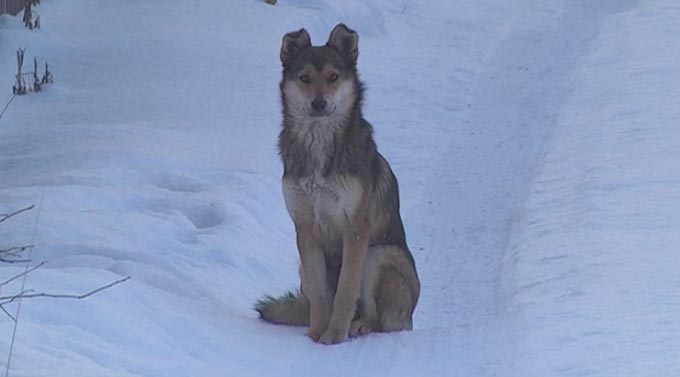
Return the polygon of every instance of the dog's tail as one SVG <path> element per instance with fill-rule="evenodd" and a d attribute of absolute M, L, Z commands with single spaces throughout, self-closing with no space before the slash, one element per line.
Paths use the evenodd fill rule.
<path fill-rule="evenodd" d="M 278 298 L 267 296 L 257 302 L 254 309 L 259 313 L 261 319 L 277 324 L 283 324 L 301 326 L 309 326 L 309 303 L 306 297 L 300 292 L 295 293 L 289 292 Z"/>

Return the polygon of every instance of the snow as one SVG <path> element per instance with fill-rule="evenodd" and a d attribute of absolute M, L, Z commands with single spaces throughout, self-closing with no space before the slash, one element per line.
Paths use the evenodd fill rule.
<path fill-rule="evenodd" d="M 16 98 L 0 121 L 0 214 L 35 203 L 39 208 L 0 224 L 0 247 L 35 242 L 31 263 L 49 261 L 26 280 L 30 290 L 79 294 L 128 275 L 132 280 L 84 300 L 24 300 L 9 376 L 142 376 L 292 375 L 495 376 L 679 376 L 680 306 L 676 296 L 680 285 L 680 163 L 680 85 L 679 5 L 673 0 L 636 1 L 482 0 L 431 1 L 281 0 L 275 7 L 259 2 L 118 1 L 54 0 L 39 5 L 42 30 L 24 30 L 19 17 L 0 16 L 0 85 L 10 98 L 17 46 L 27 48 L 26 59 L 48 60 L 56 81 L 42 92 Z M 278 52 L 283 33 L 305 27 L 320 45 L 337 22 L 344 22 L 360 34 L 359 70 L 367 85 L 365 115 L 375 128 L 377 144 L 399 178 L 403 221 L 423 286 L 412 332 L 372 335 L 332 347 L 319 346 L 304 336 L 304 329 L 270 325 L 259 321 L 251 305 L 264 294 L 279 294 L 298 285 L 294 231 L 282 199 L 276 141 L 280 125 Z M 0 324 L 0 365 L 5 369 L 13 323 L 2 316 Z M 0 265 L 0 281 L 24 270 L 22 265 Z M 2 295 L 21 288 L 16 284 L 3 288 Z"/>
<path fill-rule="evenodd" d="M 680 281 L 680 266 L 677 259 L 680 248 L 680 162 L 679 96 L 680 74 L 677 69 L 680 54 L 675 37 L 680 29 L 674 17 L 680 9 L 674 1 L 650 1 L 610 17 L 601 25 L 578 65 L 569 75 L 566 98 L 560 108 L 554 133 L 546 144 L 541 166 L 519 215 L 505 259 L 508 304 L 516 332 L 519 375 L 544 375 L 548 374 L 613 376 L 680 375 L 678 356 L 680 348 L 680 308 L 676 299 Z"/>

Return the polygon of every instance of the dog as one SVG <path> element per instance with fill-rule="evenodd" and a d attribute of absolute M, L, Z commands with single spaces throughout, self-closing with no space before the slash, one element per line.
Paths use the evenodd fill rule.
<path fill-rule="evenodd" d="M 295 228 L 300 259 L 301 290 L 276 298 L 268 296 L 256 303 L 255 308 L 263 320 L 279 324 L 309 326 L 307 334 L 314 342 L 333 345 L 367 333 L 413 330 L 412 316 L 420 294 L 420 284 L 413 257 L 408 248 L 399 209 L 399 193 L 397 180 L 385 158 L 378 151 L 372 135 L 372 125 L 362 117 L 362 100 L 364 87 L 357 73 L 358 33 L 339 23 L 332 31 L 325 46 L 311 46 L 310 36 L 304 28 L 283 36 L 280 55 L 283 71 L 280 87 L 283 110 L 283 125 L 279 138 L 279 149 L 284 168 L 282 186 L 286 206 Z"/>

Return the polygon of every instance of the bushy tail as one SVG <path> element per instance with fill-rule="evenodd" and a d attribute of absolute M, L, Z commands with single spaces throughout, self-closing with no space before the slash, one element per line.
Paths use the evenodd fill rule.
<path fill-rule="evenodd" d="M 283 324 L 301 326 L 309 326 L 309 302 L 300 292 L 295 293 L 289 292 L 278 298 L 267 296 L 257 302 L 254 309 L 260 314 L 260 318 L 266 321 L 278 324 Z"/>

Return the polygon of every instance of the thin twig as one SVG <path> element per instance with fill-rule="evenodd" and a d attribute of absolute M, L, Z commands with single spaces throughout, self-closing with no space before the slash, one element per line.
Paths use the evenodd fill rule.
<path fill-rule="evenodd" d="M 130 275 L 126 277 L 118 280 L 106 285 L 93 290 L 84 294 L 79 295 L 67 294 L 34 293 L 27 293 L 30 291 L 25 291 L 13 296 L 0 296 L 0 306 L 10 303 L 19 299 L 34 298 L 60 298 L 79 299 L 83 299 L 95 294 L 101 291 L 112 287 L 116 285 L 124 282 L 130 279 Z"/>
<path fill-rule="evenodd" d="M 43 261 L 35 266 L 7 280 L 3 282 L 0 282 L 0 287 L 1 287 L 8 284 L 13 281 L 31 272 L 39 268 L 47 262 Z"/>
<path fill-rule="evenodd" d="M 23 300 L 19 299 L 16 308 L 16 313 L 14 317 L 15 319 L 10 342 L 5 371 L 5 377 L 9 377 L 9 372 L 10 372 L 14 346 L 16 338 L 17 331 L 21 310 Z M 37 213 L 33 227 L 32 235 L 30 244 L 34 244 L 35 238 L 40 217 L 44 198 L 44 190 L 42 190 L 40 200 L 37 211 Z M 28 274 L 24 274 L 22 279 L 21 288 L 22 292 L 25 288 L 25 285 Z M 28 259 L 31 259 L 33 249 L 31 248 L 28 253 Z M 30 268 L 27 262 L 24 269 L 25 271 Z"/>
<path fill-rule="evenodd" d="M 23 245 L 21 246 L 14 246 L 4 249 L 0 249 L 0 254 L 6 253 L 10 253 L 14 255 L 18 253 L 34 247 L 34 245 Z"/>
<path fill-rule="evenodd" d="M 29 259 L 8 259 L 4 257 L 0 257 L 0 262 L 12 264 L 13 263 L 24 263 L 32 261 Z"/>
<path fill-rule="evenodd" d="M 17 95 L 15 94 L 14 94 L 7 103 L 3 109 L 0 113 L 0 119 L 2 119 L 2 117 L 9 106 Z"/>
<path fill-rule="evenodd" d="M 1 305 L 0 306 L 0 310 L 2 310 L 12 321 L 16 323 L 16 319 Z"/>
<path fill-rule="evenodd" d="M 23 208 L 11 213 L 7 214 L 0 214 L 0 222 L 2 222 L 10 218 L 23 212 L 29 211 L 35 207 L 35 205 L 31 205 L 28 207 Z"/>
<path fill-rule="evenodd" d="M 0 310 L 2 310 L 12 321 L 16 323 L 16 319 L 1 305 L 0 306 Z"/>
<path fill-rule="evenodd" d="M 16 246 L 5 249 L 0 249 L 0 262 L 9 263 L 15 263 L 30 262 L 30 259 L 9 259 L 18 256 L 18 254 L 26 250 L 34 247 L 34 245 L 25 245 L 23 246 Z"/>

